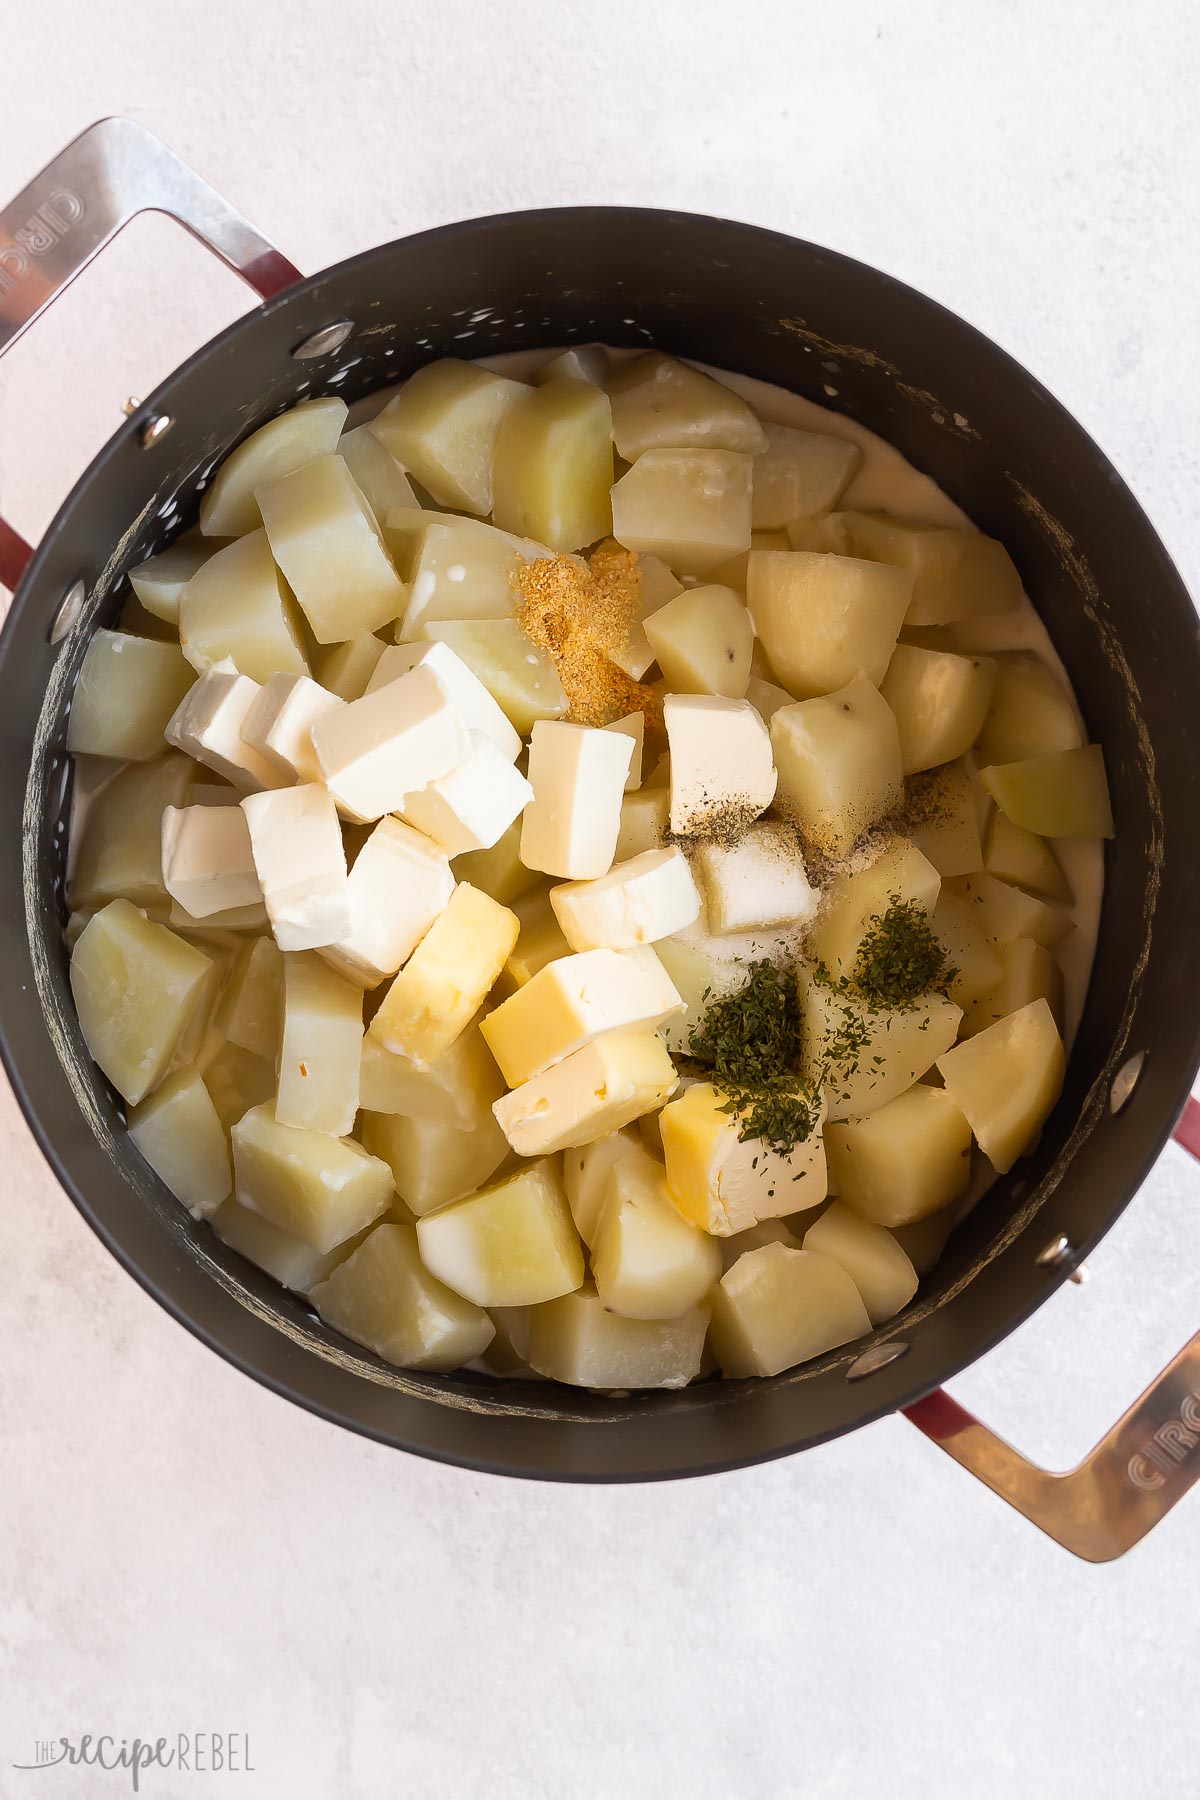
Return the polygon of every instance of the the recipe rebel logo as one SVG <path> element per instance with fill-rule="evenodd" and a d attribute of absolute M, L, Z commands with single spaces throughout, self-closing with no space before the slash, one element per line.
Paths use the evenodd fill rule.
<path fill-rule="evenodd" d="M 141 1793 L 142 1776 L 149 1771 L 171 1771 L 177 1774 L 235 1775 L 256 1773 L 247 1733 L 221 1732 L 197 1732 L 147 1739 L 88 1733 L 73 1738 L 64 1736 L 36 1740 L 33 1760 L 12 1762 L 12 1768 L 25 1774 L 60 1767 L 84 1767 L 111 1773 L 125 1772 L 131 1793 Z M 53 1786 L 47 1782 L 46 1793 L 53 1793 Z"/>

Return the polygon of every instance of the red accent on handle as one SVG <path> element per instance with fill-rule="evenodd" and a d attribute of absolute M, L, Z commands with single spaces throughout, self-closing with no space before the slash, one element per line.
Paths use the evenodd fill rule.
<path fill-rule="evenodd" d="M 0 588 L 5 588 L 14 593 L 33 553 L 31 546 L 0 518 Z"/>
<path fill-rule="evenodd" d="M 244 280 L 253 287 L 263 300 L 268 300 L 304 279 L 300 270 L 278 251 L 272 249 L 254 261 L 245 265 L 239 272 Z"/>
<path fill-rule="evenodd" d="M 934 1442 L 943 1442 L 954 1437 L 966 1428 L 977 1423 L 976 1419 L 947 1392 L 940 1387 L 903 1410 L 904 1416 Z"/>
<path fill-rule="evenodd" d="M 1175 1142 L 1200 1161 L 1200 1100 L 1190 1095 L 1172 1134 Z"/>

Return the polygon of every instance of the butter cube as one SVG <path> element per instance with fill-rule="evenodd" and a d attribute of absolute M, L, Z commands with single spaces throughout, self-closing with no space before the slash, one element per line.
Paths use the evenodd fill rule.
<path fill-rule="evenodd" d="M 408 820 L 452 856 L 491 848 L 521 814 L 533 796 L 533 788 L 485 732 L 471 730 L 469 755 L 459 766 L 406 798 L 403 809 Z"/>
<path fill-rule="evenodd" d="M 659 1118 L 666 1169 L 667 1193 L 682 1216 L 705 1231 L 724 1238 L 767 1219 L 786 1216 L 819 1205 L 827 1195 L 827 1170 L 820 1115 L 809 1137 L 784 1156 L 758 1139 L 741 1139 L 738 1117 L 724 1109 L 726 1097 L 709 1082 L 698 1082 L 664 1108 Z"/>
<path fill-rule="evenodd" d="M 509 1155 L 509 1145 L 490 1111 L 473 1129 L 463 1130 L 452 1124 L 394 1114 L 365 1114 L 362 1132 L 363 1145 L 390 1167 L 398 1195 L 417 1218 L 471 1193 L 490 1179 Z"/>
<path fill-rule="evenodd" d="M 439 1372 L 452 1370 L 484 1353 L 496 1332 L 486 1312 L 453 1293 L 423 1267 L 412 1226 L 388 1223 L 378 1226 L 327 1278 L 311 1290 L 310 1298 L 319 1315 L 334 1329 L 368 1348 L 393 1366 Z"/>
<path fill-rule="evenodd" d="M 698 918 L 700 901 L 686 858 L 678 847 L 649 850 L 613 867 L 608 874 L 591 881 L 560 885 L 551 889 L 550 900 L 568 942 L 575 951 L 605 948 L 620 950 L 655 942 L 687 927 Z"/>
<path fill-rule="evenodd" d="M 597 1291 L 606 1308 L 623 1316 L 642 1319 L 666 1319 L 678 1316 L 701 1302 L 721 1275 L 721 1252 L 711 1236 L 684 1218 L 668 1199 L 662 1166 L 643 1149 L 616 1161 L 610 1173 L 608 1193 L 595 1234 L 591 1260 Z"/>
<path fill-rule="evenodd" d="M 526 1082 L 495 1103 L 493 1110 L 512 1148 L 524 1156 L 539 1156 L 584 1145 L 615 1130 L 664 1103 L 678 1082 L 670 1056 L 658 1036 L 642 1031 L 611 1032 L 578 1050 L 542 1074 Z"/>
<path fill-rule="evenodd" d="M 310 733 L 314 720 L 344 704 L 339 697 L 305 675 L 274 674 L 265 682 L 249 709 L 242 725 L 242 740 L 287 780 L 313 783 L 321 778 Z"/>
<path fill-rule="evenodd" d="M 363 1033 L 361 989 L 349 983 L 313 952 L 301 952 L 284 956 L 283 1020 L 275 1117 L 280 1124 L 342 1136 L 352 1131 L 359 1104 L 359 1076 Z"/>
<path fill-rule="evenodd" d="M 429 667 L 421 667 L 315 721 L 311 738 L 325 782 L 336 801 L 351 818 L 363 823 L 402 809 L 406 798 L 465 761 L 471 749 L 468 726 L 438 677 Z"/>
<path fill-rule="evenodd" d="M 497 978 L 515 944 L 519 927 L 517 916 L 465 882 L 456 887 L 446 907 L 394 981 L 369 1028 L 384 1048 L 428 1067 L 445 1053 L 471 1020 Z"/>
<path fill-rule="evenodd" d="M 238 804 L 219 806 L 164 807 L 162 818 L 162 861 L 164 885 L 171 896 L 194 920 L 261 903 L 262 893 L 254 865 L 249 832 L 245 816 Z"/>
<path fill-rule="evenodd" d="M 456 1129 L 461 1135 L 473 1132 L 484 1121 L 492 1123 L 491 1107 L 503 1090 L 502 1077 L 476 1023 L 461 1033 L 448 1050 L 429 1067 L 419 1066 L 406 1057 L 389 1053 L 369 1031 L 363 1040 L 360 1082 L 361 1107 L 370 1112 L 399 1115 Z"/>
<path fill-rule="evenodd" d="M 189 690 L 164 729 L 166 741 L 218 773 L 242 791 L 280 786 L 279 771 L 241 738 L 243 724 L 260 690 L 258 682 L 238 673 L 232 662 L 227 658 L 206 671 Z"/>
<path fill-rule="evenodd" d="M 447 858 L 440 847 L 401 820 L 391 817 L 380 820 L 354 859 L 348 878 L 351 929 L 346 936 L 321 951 L 333 966 L 363 986 L 373 988 L 400 969 L 448 903 L 456 885 Z"/>
<path fill-rule="evenodd" d="M 353 1141 L 278 1123 L 269 1102 L 252 1108 L 232 1128 L 236 1201 L 325 1253 L 378 1218 L 392 1202 L 394 1191 L 390 1169 Z"/>
<path fill-rule="evenodd" d="M 416 1228 L 421 1257 L 427 1268 L 454 1291 L 482 1306 L 520 1306 L 548 1301 L 579 1288 L 585 1275 L 581 1243 L 569 1211 L 556 1164 L 547 1159 L 521 1169 L 496 1183 L 419 1219 Z"/>
<path fill-rule="evenodd" d="M 366 693 L 372 693 L 416 668 L 425 667 L 438 677 L 471 731 L 485 733 L 494 743 L 496 748 L 510 763 L 515 761 L 522 748 L 521 738 L 496 700 L 464 660 L 444 641 L 398 643 L 385 649 L 367 686 Z"/>
<path fill-rule="evenodd" d="M 336 808 L 326 788 L 316 784 L 306 784 L 274 792 L 247 796 L 242 805 L 249 828 L 255 866 L 276 941 L 282 950 L 297 951 L 340 942 L 350 933 L 352 922 L 344 848 Z"/>
<path fill-rule="evenodd" d="M 670 753 L 670 829 L 675 833 L 695 835 L 747 825 L 761 814 L 775 796 L 776 780 L 770 738 L 759 714 L 745 701 L 700 695 L 668 695 L 664 701 L 663 712 Z"/>
<path fill-rule="evenodd" d="M 362 631 L 372 631 L 398 617 L 404 605 L 405 593 L 375 519 L 344 460 L 330 453 L 254 490 L 272 552 L 320 644 L 341 642 Z"/>
<path fill-rule="evenodd" d="M 635 1028 L 650 1031 L 682 1011 L 684 1005 L 671 979 L 651 947 L 623 951 L 596 949 L 567 956 L 547 965 L 481 1021 L 481 1032 L 509 1085 L 515 1086 L 555 1064 L 606 1032 Z"/>
<path fill-rule="evenodd" d="M 620 823 L 624 786 L 632 761 L 633 741 L 625 734 L 544 719 L 533 725 L 529 756 L 529 778 L 534 794 L 523 816 L 521 856 L 526 866 L 567 879 L 589 879 L 605 874 L 612 865 Z"/>
<path fill-rule="evenodd" d="M 718 935 L 809 923 L 817 913 L 821 897 L 809 882 L 802 853 L 793 831 L 768 821 L 758 822 L 733 844 L 700 843 L 693 856 L 705 892 L 709 930 Z"/>

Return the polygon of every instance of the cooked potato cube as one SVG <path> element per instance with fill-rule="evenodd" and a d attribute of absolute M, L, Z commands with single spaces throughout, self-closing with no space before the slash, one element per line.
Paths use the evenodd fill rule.
<path fill-rule="evenodd" d="M 838 512 L 828 512 L 792 521 L 788 526 L 785 534 L 791 549 L 845 556 L 862 554 L 853 548 L 845 522 L 846 515 Z"/>
<path fill-rule="evenodd" d="M 782 1218 L 770 1218 L 740 1232 L 719 1240 L 723 1272 L 727 1271 L 747 1252 L 772 1243 L 779 1243 L 797 1251 L 803 1247 L 801 1238 Z M 811 1215 L 813 1219 L 820 1217 L 819 1208 Z M 803 1222 L 798 1222 L 803 1231 Z"/>
<path fill-rule="evenodd" d="M 329 1326 L 370 1349 L 393 1366 L 439 1372 L 450 1372 L 484 1353 L 496 1331 L 487 1313 L 449 1290 L 423 1267 L 412 1226 L 386 1223 L 379 1226 L 309 1294 L 313 1305 Z"/>
<path fill-rule="evenodd" d="M 542 364 L 533 372 L 532 379 L 537 386 L 562 376 L 603 386 L 608 371 L 609 363 L 607 349 L 598 344 L 572 346 Z"/>
<path fill-rule="evenodd" d="M 892 1234 L 910 1260 L 918 1276 L 928 1275 L 936 1267 L 953 1229 L 958 1222 L 962 1203 L 956 1200 L 948 1206 L 919 1220 L 892 1228 Z"/>
<path fill-rule="evenodd" d="M 489 1110 L 472 1129 L 464 1130 L 443 1122 L 394 1114 L 365 1114 L 362 1132 L 364 1147 L 389 1166 L 399 1197 L 417 1218 L 474 1191 L 493 1177 L 510 1152 L 507 1141 Z"/>
<path fill-rule="evenodd" d="M 228 657 L 239 672 L 261 683 L 275 673 L 308 674 L 308 661 L 301 642 L 293 605 L 278 571 L 265 531 L 258 529 L 213 553 L 182 591 L 179 604 L 179 629 L 183 655 L 201 675 Z"/>
<path fill-rule="evenodd" d="M 962 1008 L 938 994 L 928 995 L 909 1012 L 893 1012 L 862 1004 L 821 983 L 810 981 L 802 989 L 806 1051 L 804 1074 L 809 1084 L 824 1079 L 829 1120 L 838 1121 L 874 1112 L 896 1098 L 931 1067 L 936 1058 L 954 1043 L 962 1017 Z M 851 1035 L 858 1045 L 848 1059 L 839 1051 Z M 839 1181 L 835 1191 L 843 1192 Z"/>
<path fill-rule="evenodd" d="M 997 949 L 986 935 L 968 903 L 955 893 L 947 892 L 940 895 L 932 913 L 933 928 L 945 948 L 949 966 L 955 972 L 947 990 L 950 998 L 964 1009 L 995 986 L 1003 972 Z"/>
<path fill-rule="evenodd" d="M 336 444 L 336 452 L 344 460 L 380 527 L 384 526 L 390 513 L 398 508 L 416 506 L 418 501 L 405 470 L 367 423 L 344 433 Z"/>
<path fill-rule="evenodd" d="M 82 1032 L 90 1054 L 124 1099 L 134 1106 L 161 1082 L 197 1008 L 211 992 L 212 959 L 162 925 L 152 923 L 130 902 L 117 898 L 94 915 L 80 935 L 71 954 L 70 984 Z"/>
<path fill-rule="evenodd" d="M 665 562 L 655 556 L 642 554 L 632 557 L 637 592 L 633 615 L 627 622 L 624 640 L 605 649 L 606 658 L 639 682 L 655 659 L 642 622 L 647 615 L 659 609 L 682 591 L 682 586 Z M 626 559 L 632 554 L 613 538 L 608 538 L 596 547 L 588 558 L 589 568 L 602 573 L 613 558 Z"/>
<path fill-rule="evenodd" d="M 493 456 L 502 422 L 510 408 L 528 392 L 526 385 L 466 362 L 449 358 L 430 363 L 413 375 L 371 424 L 370 429 L 439 505 L 485 516 L 493 510 Z"/>
<path fill-rule="evenodd" d="M 564 376 L 525 391 L 503 416 L 497 437 L 493 471 L 493 516 L 499 528 L 533 538 L 560 552 L 580 549 L 604 537 L 611 528 L 610 490 L 614 479 L 610 403 L 602 388 Z"/>
<path fill-rule="evenodd" d="M 973 773 L 960 761 L 925 773 L 906 782 L 905 829 L 912 842 L 945 878 L 981 871 L 982 867 L 980 795 L 986 807 L 987 796 Z"/>
<path fill-rule="evenodd" d="M 862 941 L 873 923 L 885 916 L 892 901 L 915 904 L 931 914 L 939 896 L 941 879 L 933 865 L 904 838 L 889 841 L 865 870 L 836 877 L 824 890 L 820 914 L 808 937 L 810 956 L 823 962 L 835 976 L 852 974 Z"/>
<path fill-rule="evenodd" d="M 1093 745 L 981 769 L 981 780 L 1007 818 L 1017 825 L 1042 836 L 1112 838 L 1114 827 L 1101 746 Z"/>
<path fill-rule="evenodd" d="M 444 910 L 394 980 L 369 1029 L 386 1049 L 428 1067 L 447 1051 L 478 1010 L 515 947 L 520 926 L 518 916 L 468 884 L 458 883 Z"/>
<path fill-rule="evenodd" d="M 283 997 L 283 957 L 272 938 L 264 936 L 253 940 L 239 950 L 217 1010 L 216 1024 L 228 1041 L 273 1062 L 278 1053 L 282 1019 Z"/>
<path fill-rule="evenodd" d="M 265 1105 L 272 1113 L 276 1088 L 276 1074 L 274 1056 L 269 1060 L 227 1040 L 210 1054 L 206 1052 L 199 1067 L 226 1136 L 231 1134 L 233 1126 L 252 1108 Z"/>
<path fill-rule="evenodd" d="M 778 797 L 781 808 L 792 815 L 816 848 L 832 856 L 846 856 L 864 832 L 900 805 L 903 794 L 898 735 L 894 716 L 876 688 L 863 677 L 836 692 L 779 709 L 771 721 L 770 734 L 778 775 Z"/>
<path fill-rule="evenodd" d="M 613 534 L 622 547 L 658 556 L 679 574 L 702 574 L 723 560 L 750 548 L 751 459 L 745 454 L 709 449 L 685 450 L 648 450 L 612 487 Z"/>
<path fill-rule="evenodd" d="M 611 1031 L 501 1098 L 492 1109 L 512 1148 L 521 1156 L 539 1156 L 584 1145 L 662 1105 L 676 1088 L 678 1076 L 662 1041 L 652 1033 L 629 1031 Z"/>
<path fill-rule="evenodd" d="M 699 1375 L 709 1316 L 707 1309 L 699 1305 L 670 1320 L 629 1319 L 609 1311 L 590 1283 L 575 1292 L 538 1307 L 529 1313 L 529 1363 L 538 1373 L 569 1385 L 593 1389 L 680 1389 Z"/>
<path fill-rule="evenodd" d="M 878 1326 L 898 1314 L 915 1294 L 919 1277 L 905 1252 L 887 1229 L 858 1217 L 845 1203 L 836 1200 L 804 1234 L 803 1248 L 830 1258 L 847 1272 L 858 1290 L 872 1325 Z"/>
<path fill-rule="evenodd" d="M 1070 915 L 1060 907 L 1043 901 L 986 873 L 974 873 L 953 880 L 948 884 L 951 891 L 966 901 L 974 917 L 988 938 L 997 945 L 1002 945 L 1018 937 L 1027 937 L 1052 948 L 1075 928 Z"/>
<path fill-rule="evenodd" d="M 743 968 L 739 963 L 718 957 L 710 947 L 701 942 L 667 938 L 655 945 L 656 953 L 670 976 L 685 1005 L 685 1011 L 668 1020 L 660 1031 L 667 1048 L 677 1054 L 686 1053 L 690 1045 L 692 1032 L 702 1015 L 709 998 L 720 998 L 742 986 L 745 977 Z"/>
<path fill-rule="evenodd" d="M 642 1151 L 638 1138 L 632 1130 L 618 1130 L 610 1133 L 584 1146 L 567 1150 L 563 1156 L 563 1179 L 568 1204 L 577 1229 L 589 1251 L 593 1246 L 601 1212 L 608 1195 L 609 1175 L 615 1163 L 623 1157 Z"/>
<path fill-rule="evenodd" d="M 878 685 L 887 669 L 912 592 L 911 576 L 897 568 L 852 558 L 794 550 L 774 551 L 752 550 L 747 565 L 747 603 L 757 634 L 780 681 L 800 699 L 830 693 L 861 676 Z"/>
<path fill-rule="evenodd" d="M 834 507 L 863 460 L 860 447 L 847 439 L 766 423 L 767 448 L 754 461 L 752 519 L 755 530 L 781 528 Z"/>
<path fill-rule="evenodd" d="M 195 765 L 183 754 L 169 752 L 164 756 L 120 770 L 90 801 L 83 823 L 68 886 L 72 909 L 98 908 L 119 897 L 165 914 L 169 902 L 162 876 L 161 817 L 165 806 L 184 806 Z"/>
<path fill-rule="evenodd" d="M 180 1201 L 198 1216 L 209 1218 L 232 1192 L 232 1177 L 229 1153 L 224 1130 L 205 1084 L 194 1068 L 181 1068 L 164 1080 L 146 1099 L 131 1109 L 128 1122 L 129 1135 L 152 1168 Z"/>
<path fill-rule="evenodd" d="M 745 697 L 755 708 L 767 725 L 779 709 L 794 702 L 795 696 L 774 683 L 752 675 L 748 683 Z"/>
<path fill-rule="evenodd" d="M 591 1261 L 598 1294 L 608 1310 L 633 1319 L 673 1319 L 701 1302 L 720 1275 L 720 1252 L 712 1238 L 682 1215 L 668 1198 L 662 1166 L 640 1148 L 614 1162 L 609 1172 L 607 1193 L 595 1232 Z"/>
<path fill-rule="evenodd" d="M 478 1305 L 513 1306 L 533 1305 L 556 1298 L 579 1287 L 585 1274 L 580 1240 L 565 1199 L 557 1162 L 550 1158 L 520 1169 L 492 1185 L 418 1219 L 417 1236 L 422 1261 L 437 1278 Z"/>
<path fill-rule="evenodd" d="M 868 1333 L 871 1322 L 854 1282 L 839 1264 L 814 1252 L 772 1243 L 744 1254 L 723 1277 L 713 1295 L 710 1341 L 726 1377 L 772 1376 Z"/>
<path fill-rule="evenodd" d="M 704 585 L 686 590 L 644 619 L 643 627 L 671 692 L 712 694 L 740 700 L 745 695 L 755 632 L 750 617 L 738 596 L 728 586 Z"/>
<path fill-rule="evenodd" d="M 997 679 L 986 719 L 980 735 L 976 753 L 981 764 L 1003 764 L 1081 747 L 1085 739 L 1071 696 L 1060 679 L 1037 655 L 1027 652 L 1015 652 L 996 656 Z"/>
<path fill-rule="evenodd" d="M 174 627 L 178 636 L 179 602 L 183 589 L 213 553 L 213 545 L 188 537 L 172 545 L 129 572 L 129 579 L 140 606 L 155 619 Z"/>
<path fill-rule="evenodd" d="M 569 710 L 569 702 L 551 655 L 531 638 L 514 619 L 441 619 L 423 624 L 420 636 L 447 644 L 475 674 L 522 736 L 528 736 L 538 719 L 563 719 Z"/>
<path fill-rule="evenodd" d="M 879 688 L 895 715 L 899 732 L 903 772 L 907 775 L 948 763 L 964 754 L 975 741 L 983 724 L 996 679 L 996 665 L 987 657 L 963 656 L 902 644 L 897 645 Z"/>
<path fill-rule="evenodd" d="M 342 1136 L 352 1131 L 359 1103 L 359 1076 L 362 1040 L 362 989 L 346 981 L 313 951 L 284 955 L 283 1024 L 279 1058 L 279 1081 L 275 1115 L 280 1124 Z"/>
<path fill-rule="evenodd" d="M 232 1128 L 236 1200 L 320 1251 L 327 1252 L 385 1212 L 393 1199 L 393 1183 L 390 1168 L 351 1140 L 278 1123 L 269 1104 L 252 1107 Z"/>
<path fill-rule="evenodd" d="M 263 927 L 266 921 L 259 882 L 255 870 L 246 818 L 232 793 L 233 805 L 165 808 L 162 817 L 162 861 L 164 885 L 171 897 L 173 911 L 180 910 L 186 920 L 203 922 L 248 912 L 249 922 Z"/>
<path fill-rule="evenodd" d="M 72 698 L 67 737 L 68 751 L 136 761 L 147 761 L 163 752 L 163 731 L 195 677 L 194 672 L 175 645 L 100 629 L 91 638 Z"/>
<path fill-rule="evenodd" d="M 549 894 L 549 885 L 544 883 L 540 886 L 519 896 L 512 904 L 512 909 L 519 921 L 519 933 L 516 944 L 505 963 L 505 974 L 514 986 L 521 987 L 551 962 L 571 953 L 571 949 L 554 913 Z"/>
<path fill-rule="evenodd" d="M 982 1150 L 999 1173 L 1005 1173 L 1029 1146 L 1056 1103 L 1062 1088 L 1065 1063 L 1064 1048 L 1049 1004 L 1039 998 L 941 1056 L 936 1064 L 949 1094 L 963 1111 Z"/>
<path fill-rule="evenodd" d="M 710 1082 L 696 1082 L 662 1109 L 659 1119 L 665 1162 L 668 1197 L 683 1217 L 706 1232 L 723 1238 L 743 1231 L 765 1219 L 801 1212 L 821 1203 L 826 1193 L 826 1164 L 821 1131 L 822 1110 L 816 1106 L 810 1136 L 786 1154 L 771 1149 L 759 1139 L 740 1137 L 741 1122 L 728 1108 L 726 1097 Z"/>
<path fill-rule="evenodd" d="M 201 500 L 200 531 L 207 537 L 241 537 L 256 530 L 262 522 L 255 491 L 263 484 L 281 477 L 334 450 L 344 426 L 348 409 L 344 401 L 334 397 L 324 397 L 299 403 L 255 431 L 225 459 Z"/>
<path fill-rule="evenodd" d="M 1046 1000 L 1061 1034 L 1064 1020 L 1064 981 L 1061 967 L 1051 950 L 1028 937 L 1019 937 L 995 946 L 999 969 L 996 982 L 969 1005 L 963 1022 L 962 1036 L 971 1036 L 1039 999 Z"/>
<path fill-rule="evenodd" d="M 617 863 L 608 874 L 588 881 L 561 884 L 550 889 L 550 902 L 572 950 L 580 952 L 600 948 L 620 951 L 655 942 L 692 924 L 698 916 L 700 901 L 687 860 L 677 846 L 647 851 L 625 862 Z"/>
<path fill-rule="evenodd" d="M 848 512 L 841 516 L 855 554 L 908 569 L 915 579 L 906 621 L 909 626 L 937 625 L 987 613 L 1011 611 L 1019 606 L 1023 597 L 1020 578 L 1006 550 L 999 542 L 975 531 L 931 525 L 878 513 Z"/>
<path fill-rule="evenodd" d="M 369 1032 L 363 1040 L 359 1103 L 368 1111 L 405 1116 L 451 1127 L 463 1133 L 472 1131 L 484 1122 L 492 1122 L 491 1106 L 503 1091 L 502 1079 L 476 1022 L 469 1025 L 439 1059 L 426 1068 L 386 1051 Z"/>
<path fill-rule="evenodd" d="M 525 1377 L 535 1374 L 528 1365 L 530 1333 L 529 1324 L 531 1309 L 523 1307 L 515 1308 L 502 1307 L 489 1309 L 489 1315 L 495 1328 L 495 1336 L 482 1358 L 489 1372 L 497 1375 Z"/>
<path fill-rule="evenodd" d="M 317 679 L 322 687 L 347 702 L 361 698 L 366 692 L 380 660 L 388 646 L 371 631 L 362 631 L 335 645 L 318 658 L 316 668 Z"/>
<path fill-rule="evenodd" d="M 625 792 L 637 790 L 642 784 L 645 743 L 646 715 L 642 710 L 608 722 L 603 729 L 624 734 L 632 739 L 634 746 L 630 767 L 625 783 Z"/>
<path fill-rule="evenodd" d="M 626 795 L 622 803 L 620 824 L 615 853 L 618 862 L 626 861 L 640 854 L 660 847 L 668 825 L 669 805 L 669 789 L 662 787 L 644 787 L 638 791 Z"/>
<path fill-rule="evenodd" d="M 767 449 L 767 434 L 745 401 L 719 381 L 675 359 L 651 352 L 619 366 L 608 379 L 612 402 L 612 430 L 619 454 L 632 463 L 650 450 L 695 448 L 744 452 L 754 455 Z"/>
<path fill-rule="evenodd" d="M 467 852 L 453 859 L 452 870 L 457 881 L 469 883 L 503 905 L 510 906 L 541 879 L 538 872 L 530 870 L 520 861 L 521 820 L 514 821 L 493 846 L 486 849 Z"/>
<path fill-rule="evenodd" d="M 1045 900 L 1070 904 L 1073 899 L 1072 891 L 1057 857 L 1045 839 L 1013 822 L 997 808 L 988 826 L 984 860 L 985 870 L 997 879 L 1021 887 Z"/>
<path fill-rule="evenodd" d="M 366 1231 L 353 1235 L 328 1253 L 321 1253 L 291 1234 L 282 1230 L 260 1215 L 229 1198 L 211 1220 L 214 1231 L 222 1241 L 285 1287 L 304 1295 L 329 1275 L 365 1239 Z"/>
<path fill-rule="evenodd" d="M 332 453 L 256 490 L 272 554 L 289 583 L 318 643 L 339 643 L 365 631 L 370 632 L 398 618 L 405 604 L 405 593 L 380 530 L 362 494 L 342 459 Z"/>
<path fill-rule="evenodd" d="M 397 641 L 410 642 L 424 635 L 426 627 L 436 622 L 512 618 L 518 604 L 517 573 L 526 562 L 551 555 L 549 550 L 474 519 L 402 508 L 390 516 L 385 535 L 408 587 L 407 605 L 396 631 Z"/>

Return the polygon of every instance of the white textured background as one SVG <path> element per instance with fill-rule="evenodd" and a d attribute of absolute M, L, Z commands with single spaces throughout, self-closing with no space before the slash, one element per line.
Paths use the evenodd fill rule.
<path fill-rule="evenodd" d="M 7 1096 L 0 1120 L 0 1794 L 95 1799 L 128 1790 L 120 1776 L 12 1772 L 42 1735 L 229 1729 L 250 1732 L 255 1776 L 145 1778 L 149 1795 L 524 1798 L 928 1795 L 1113 1800 L 1194 1796 L 1200 1779 L 1195 1578 L 1200 1502 L 1185 1505 L 1125 1563 L 1095 1570 L 1067 1559 L 896 1420 L 791 1462 L 693 1484 L 603 1491 L 511 1485 L 422 1464 L 337 1432 L 255 1388 L 175 1327 L 108 1259 L 48 1176 Z M 166 137 L 306 269 L 455 216 L 548 203 L 624 201 L 726 213 L 810 237 L 891 270 L 973 320 L 1043 378 L 1115 458 L 1199 589 L 1199 49 L 1184 0 L 857 3 L 622 0 L 572 9 L 528 0 L 161 2 L 0 7 L 0 198 L 6 198 L 94 116 L 127 111 Z M 143 395 L 192 347 L 245 307 L 244 291 L 166 223 L 137 223 L 0 370 L 0 492 L 14 521 L 35 537 L 130 395 Z M 1172 1148 L 1093 1263 L 1093 1284 L 1065 1292 L 956 1390 L 1022 1446 L 1061 1465 L 1078 1456 L 1197 1324 L 1197 1171 Z"/>

